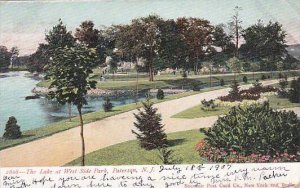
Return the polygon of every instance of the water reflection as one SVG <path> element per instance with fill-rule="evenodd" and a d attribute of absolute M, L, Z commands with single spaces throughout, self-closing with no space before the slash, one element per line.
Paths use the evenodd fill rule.
<path fill-rule="evenodd" d="M 26 96 L 32 95 L 31 91 L 40 80 L 36 77 L 30 77 L 26 76 L 27 72 L 11 72 L 9 73 L 0 73 L 0 137 L 3 134 L 6 122 L 10 116 L 15 116 L 17 120 L 19 125 L 22 131 L 36 128 L 55 122 L 68 118 L 69 112 L 68 105 L 59 105 L 56 101 L 43 98 L 36 99 L 30 100 L 25 100 Z M 102 105 L 104 101 L 102 97 L 88 97 L 88 105 L 83 106 L 83 113 L 92 112 L 102 110 Z M 120 97 L 110 98 L 114 106 L 117 106 L 135 102 L 134 96 L 122 96 Z M 78 115 L 76 107 L 72 105 L 72 115 L 74 116 Z M 138 100 L 145 100 L 145 94 L 141 93 Z"/>

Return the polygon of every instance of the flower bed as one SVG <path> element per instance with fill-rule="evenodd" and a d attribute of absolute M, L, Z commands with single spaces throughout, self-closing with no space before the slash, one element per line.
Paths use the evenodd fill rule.
<path fill-rule="evenodd" d="M 230 163 L 261 163 L 270 162 L 274 163 L 279 162 L 299 162 L 300 160 L 300 151 L 295 154 L 290 154 L 286 152 L 282 153 L 278 153 L 278 152 L 272 155 L 267 155 L 257 154 L 253 153 L 249 155 L 246 155 L 242 153 L 240 153 L 231 148 L 227 151 L 223 148 L 218 148 L 210 146 L 204 139 L 201 139 L 197 144 L 195 148 L 197 152 L 198 150 L 199 155 L 209 161 L 217 162 Z"/>
<path fill-rule="evenodd" d="M 277 93 L 278 89 L 271 86 L 263 86 L 259 83 L 255 83 L 254 86 L 244 90 L 239 91 L 238 85 L 236 85 L 235 82 L 232 86 L 232 89 L 228 95 L 219 97 L 218 99 L 225 102 L 240 102 L 246 100 L 250 100 L 250 101 L 254 100 L 258 100 L 261 99 L 261 95 L 264 93 Z"/>

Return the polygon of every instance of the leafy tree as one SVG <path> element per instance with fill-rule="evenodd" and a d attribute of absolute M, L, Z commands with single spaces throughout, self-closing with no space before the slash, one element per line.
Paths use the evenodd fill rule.
<path fill-rule="evenodd" d="M 133 132 L 137 137 L 140 143 L 140 146 L 145 149 L 148 150 L 156 149 L 165 147 L 167 144 L 167 137 L 165 133 L 164 132 L 163 126 L 161 123 L 161 115 L 157 113 L 157 109 L 153 107 L 153 103 L 151 103 L 147 98 L 147 102 L 143 102 L 143 111 L 139 109 L 139 113 L 134 115 L 136 119 L 136 121 L 134 125 L 138 130 L 138 132 L 134 130 L 132 130 L 132 134 Z"/>
<path fill-rule="evenodd" d="M 212 34 L 213 38 L 213 45 L 221 48 L 223 54 L 227 54 L 229 55 L 234 54 L 235 48 L 231 48 L 235 46 L 234 45 L 231 41 L 232 41 L 233 37 L 232 35 L 228 35 L 225 31 L 224 29 L 224 25 L 220 24 L 216 26 L 215 26 Z"/>
<path fill-rule="evenodd" d="M 75 44 L 75 39 L 72 35 L 70 31 L 67 31 L 66 25 L 64 25 L 61 19 L 59 19 L 58 24 L 53 27 L 50 31 L 46 33 L 45 38 L 46 43 L 41 43 L 38 48 L 36 52 L 30 56 L 27 66 L 30 72 L 41 72 L 45 71 L 44 66 L 50 63 L 50 58 L 54 55 L 55 51 L 59 48 L 64 48 L 65 46 L 69 47 L 73 47 Z"/>
<path fill-rule="evenodd" d="M 234 81 L 236 78 L 236 73 L 240 73 L 242 70 L 242 64 L 243 64 L 238 58 L 234 57 L 232 58 L 231 58 L 227 61 L 227 65 L 229 68 L 234 74 Z"/>
<path fill-rule="evenodd" d="M 188 18 L 182 17 L 184 18 L 178 18 L 176 22 L 178 30 L 179 33 L 182 39 L 185 43 L 188 49 L 188 61 L 187 68 L 188 68 L 192 67 L 195 73 L 197 73 L 199 69 L 200 60 L 205 58 L 213 49 L 211 48 L 212 42 L 212 36 L 213 28 L 209 21 L 207 20 L 195 18 Z"/>
<path fill-rule="evenodd" d="M 64 48 L 58 47 L 53 53 L 53 58 L 50 64 L 47 65 L 47 76 L 51 82 L 49 89 L 54 88 L 56 89 L 48 94 L 50 97 L 55 99 L 62 104 L 71 103 L 76 106 L 79 114 L 81 131 L 80 133 L 81 137 L 82 145 L 82 165 L 85 166 L 85 147 L 83 131 L 82 107 L 87 104 L 86 96 L 88 90 L 96 87 L 96 81 L 91 81 L 88 79 L 90 74 L 92 73 L 92 68 L 95 62 L 96 57 L 96 53 L 94 49 L 88 49 L 82 46 L 78 45 L 74 47 L 70 47 L 66 46 Z"/>
<path fill-rule="evenodd" d="M 159 51 L 159 56 L 162 61 L 160 68 L 160 69 L 167 68 L 185 68 L 184 65 L 185 60 L 188 54 L 188 49 L 186 44 L 183 39 L 180 35 L 179 33 L 178 26 L 174 20 L 172 19 L 164 21 L 164 25 L 163 23 L 160 28 L 161 32 Z"/>
<path fill-rule="evenodd" d="M 15 47 L 12 47 L 10 51 L 11 55 L 11 68 L 13 68 L 13 66 L 18 64 L 19 58 L 18 60 L 19 55 L 19 51 L 18 47 L 14 46 Z"/>
<path fill-rule="evenodd" d="M 0 71 L 8 69 L 8 68 L 10 64 L 11 54 L 5 46 L 0 46 Z"/>
<path fill-rule="evenodd" d="M 243 35 L 245 42 L 240 49 L 242 55 L 246 58 L 252 60 L 264 61 L 266 65 L 263 67 L 267 70 L 276 67 L 276 65 L 269 65 L 282 60 L 282 58 L 286 52 L 286 46 L 285 42 L 286 34 L 283 30 L 281 25 L 277 22 L 274 23 L 270 21 L 266 26 L 263 22 L 259 21 L 259 22 L 251 26 L 244 30 Z"/>
<path fill-rule="evenodd" d="M 46 34 L 45 39 L 48 49 L 48 53 L 52 54 L 57 48 L 62 48 L 66 46 L 69 47 L 73 47 L 75 44 L 75 39 L 70 31 L 67 31 L 66 24 L 65 26 L 60 18 L 57 25 L 56 25 Z"/>
<path fill-rule="evenodd" d="M 242 10 L 241 7 L 237 6 L 234 9 L 234 15 L 232 17 L 230 23 L 229 21 L 229 26 L 231 33 L 231 34 L 234 38 L 235 44 L 235 57 L 239 57 L 239 41 L 241 36 L 242 30 L 242 25 L 241 27 L 242 22 L 239 12 Z"/>
<path fill-rule="evenodd" d="M 96 29 L 94 29 L 94 23 L 91 21 L 85 21 L 80 24 L 79 28 L 76 28 L 75 34 L 74 34 L 76 39 L 81 43 L 89 48 L 95 48 L 98 46 L 99 40 L 98 42 L 98 37 L 99 31 Z"/>
<path fill-rule="evenodd" d="M 44 71 L 44 67 L 49 63 L 50 54 L 48 52 L 48 45 L 44 44 L 39 44 L 39 46 L 36 52 L 30 55 L 27 63 L 26 64 L 27 69 L 28 67 L 29 72 L 37 72 L 39 73 Z"/>
<path fill-rule="evenodd" d="M 5 131 L 3 135 L 4 138 L 9 139 L 16 139 L 20 138 L 22 134 L 20 130 L 20 128 L 17 124 L 17 121 L 15 117 L 14 116 L 10 116 L 12 117 L 9 117 L 9 119 L 6 124 Z"/>

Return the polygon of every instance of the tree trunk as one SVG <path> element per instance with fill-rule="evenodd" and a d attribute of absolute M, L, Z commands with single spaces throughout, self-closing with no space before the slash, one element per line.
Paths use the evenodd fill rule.
<path fill-rule="evenodd" d="M 72 114 L 71 103 L 68 103 L 68 107 L 69 117 L 69 121 L 71 121 L 71 117 L 72 116 L 71 112 Z"/>
<path fill-rule="evenodd" d="M 138 100 L 138 70 L 136 70 L 136 91 L 135 102 L 137 106 Z"/>
<path fill-rule="evenodd" d="M 80 133 L 82 144 L 82 158 L 81 165 L 84 166 L 85 166 L 85 145 L 84 136 L 83 121 L 82 116 L 81 107 L 77 106 L 78 111 L 79 113 L 80 121 L 80 125 L 81 129 Z"/>
<path fill-rule="evenodd" d="M 235 56 L 238 57 L 238 52 L 239 38 L 238 22 L 238 19 L 236 19 L 236 24 L 235 22 L 236 26 L 235 24 L 236 34 L 236 47 Z"/>
<path fill-rule="evenodd" d="M 149 66 L 149 81 L 153 82 L 151 81 L 155 80 L 153 78 L 153 70 L 152 63 L 150 63 Z"/>

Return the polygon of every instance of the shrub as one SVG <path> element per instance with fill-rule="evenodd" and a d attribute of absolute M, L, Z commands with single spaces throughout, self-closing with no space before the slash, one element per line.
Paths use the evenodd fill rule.
<path fill-rule="evenodd" d="M 164 91 L 162 89 L 158 89 L 156 97 L 158 97 L 156 98 L 160 100 L 164 99 Z"/>
<path fill-rule="evenodd" d="M 214 100 L 210 100 L 208 101 L 204 99 L 201 101 L 202 106 L 201 107 L 202 110 L 207 111 L 214 110 L 217 106 L 214 102 Z"/>
<path fill-rule="evenodd" d="M 246 83 L 248 82 L 247 76 L 244 76 L 243 78 L 243 82 Z"/>
<path fill-rule="evenodd" d="M 207 157 L 214 162 L 224 162 L 234 155 L 238 157 L 246 158 L 253 155 L 260 156 L 268 156 L 273 159 L 279 156 L 287 154 L 287 155 L 294 156 L 292 160 L 295 160 L 295 155 L 300 155 L 299 151 L 300 147 L 300 121 L 297 116 L 293 111 L 274 111 L 267 102 L 262 105 L 252 105 L 245 108 L 237 107 L 232 107 L 227 115 L 219 118 L 215 124 L 207 130 L 203 129 L 200 130 L 206 135 L 206 137 L 201 146 L 198 146 L 198 150 L 203 157 Z M 213 156 L 208 157 L 208 153 Z M 214 157 L 215 153 L 218 155 Z"/>
<path fill-rule="evenodd" d="M 224 79 L 220 79 L 220 85 L 223 86 L 225 85 Z"/>
<path fill-rule="evenodd" d="M 269 75 L 266 77 L 269 79 L 272 77 Z"/>
<path fill-rule="evenodd" d="M 9 117 L 9 119 L 6 124 L 5 131 L 3 135 L 4 138 L 9 139 L 16 139 L 20 138 L 22 134 L 20 130 L 20 128 L 17 124 L 17 121 L 15 117 L 14 116 L 10 116 L 12 117 Z"/>
<path fill-rule="evenodd" d="M 278 78 L 281 79 L 283 78 L 283 76 L 281 72 L 278 74 Z"/>
<path fill-rule="evenodd" d="M 148 98 L 147 102 L 143 102 L 143 111 L 139 109 L 139 113 L 138 114 L 134 114 L 136 121 L 135 123 L 134 121 L 134 125 L 138 130 L 138 132 L 132 129 L 132 133 L 134 133 L 139 141 L 141 147 L 147 150 L 149 150 L 161 148 L 165 147 L 167 144 L 167 136 L 164 132 L 163 126 L 161 123 L 161 115 L 157 113 L 157 109 L 153 107 L 153 103 L 151 103 Z"/>
<path fill-rule="evenodd" d="M 113 106 L 113 104 L 111 103 L 109 98 L 107 97 L 106 96 L 105 101 L 103 104 L 103 108 L 105 112 L 110 112 L 112 110 Z"/>
<path fill-rule="evenodd" d="M 288 93 L 286 89 L 286 88 L 288 85 L 288 81 L 285 79 L 281 79 L 279 82 L 279 86 L 280 86 L 278 90 L 278 96 L 283 98 L 288 97 Z"/>
<path fill-rule="evenodd" d="M 230 87 L 232 89 L 229 91 L 229 95 L 236 96 L 240 95 L 239 94 L 239 85 L 237 81 L 233 81 Z"/>
<path fill-rule="evenodd" d="M 261 80 L 265 80 L 266 78 L 267 77 L 263 74 L 261 77 Z"/>
<path fill-rule="evenodd" d="M 187 78 L 187 74 L 185 70 L 182 74 L 182 76 L 183 78 Z"/>
<path fill-rule="evenodd" d="M 192 90 L 195 91 L 200 91 L 200 84 L 196 82 L 193 82 L 192 85 Z"/>
<path fill-rule="evenodd" d="M 290 91 L 289 92 L 289 100 L 293 103 L 300 103 L 300 78 L 299 76 L 297 80 L 292 80 L 291 84 L 290 88 L 291 87 Z"/>

